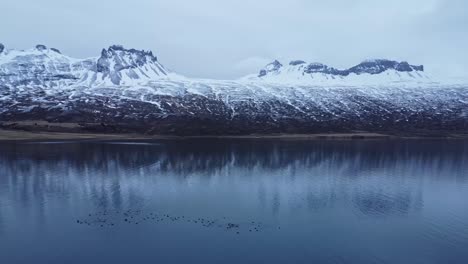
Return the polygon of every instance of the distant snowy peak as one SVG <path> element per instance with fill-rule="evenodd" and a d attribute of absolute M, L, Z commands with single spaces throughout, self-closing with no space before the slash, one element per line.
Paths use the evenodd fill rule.
<path fill-rule="evenodd" d="M 118 45 L 114 45 L 106 49 L 102 50 L 101 55 L 97 61 L 97 69 L 96 69 L 100 79 L 105 80 L 109 78 L 112 84 L 118 85 L 133 84 L 134 82 L 147 81 L 167 76 L 168 74 L 167 70 L 161 65 L 151 51 L 147 51 L 131 49 L 126 49 L 123 47 Z"/>
<path fill-rule="evenodd" d="M 155 57 L 151 51 L 147 51 L 131 49 L 126 49 L 122 46 L 118 45 L 113 45 L 108 48 L 101 51 L 101 56 L 98 60 L 98 71 L 109 71 L 109 66 L 112 61 L 114 64 L 115 70 L 119 70 L 125 68 L 135 68 L 143 66 L 147 63 L 153 62 L 157 62 L 157 57 Z"/>
<path fill-rule="evenodd" d="M 347 76 L 353 73 L 358 75 L 363 74 L 379 74 L 388 70 L 394 70 L 400 72 L 424 71 L 423 65 L 418 66 L 412 65 L 405 61 L 401 62 L 393 61 L 391 60 L 380 59 L 376 60 L 367 60 L 357 65 L 345 70 L 339 70 L 321 63 L 312 63 L 308 64 L 304 61 L 300 60 L 294 60 L 289 63 L 289 68 L 294 68 L 307 74 L 316 73 L 321 73 L 344 76 Z M 266 65 L 264 69 L 261 70 L 258 77 L 262 77 L 272 73 L 274 74 L 279 72 L 284 67 L 277 59 L 271 63 Z"/>
<path fill-rule="evenodd" d="M 6 49 L 4 45 L 0 44 L 0 85 L 15 87 L 22 86 L 61 87 L 76 85 L 89 87 L 94 86 L 133 85 L 147 82 L 153 80 L 175 76 L 167 70 L 159 63 L 157 58 L 151 51 L 147 51 L 132 49 L 127 49 L 122 46 L 114 45 L 102 50 L 101 56 L 87 59 L 76 59 L 63 55 L 58 49 L 50 48 L 41 44 L 32 49 L 26 50 L 12 50 Z"/>
<path fill-rule="evenodd" d="M 320 63 L 308 63 L 302 60 L 294 60 L 285 65 L 276 60 L 268 64 L 262 69 L 256 77 L 247 78 L 251 80 L 257 79 L 276 82 L 282 81 L 287 82 L 302 81 L 311 83 L 312 81 L 319 82 L 339 81 L 354 82 L 379 82 L 418 81 L 431 81 L 424 72 L 424 66 L 420 65 L 411 65 L 405 61 L 401 62 L 383 59 L 369 60 L 364 61 L 359 64 L 348 69 L 339 69 Z"/>
<path fill-rule="evenodd" d="M 267 64 L 264 69 L 260 70 L 258 77 L 261 77 L 266 76 L 271 73 L 278 73 L 283 66 L 278 60 L 276 60 L 271 63 Z"/>

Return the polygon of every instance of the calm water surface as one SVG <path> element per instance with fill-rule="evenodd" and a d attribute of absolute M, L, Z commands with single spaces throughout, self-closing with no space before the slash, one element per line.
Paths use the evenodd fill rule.
<path fill-rule="evenodd" d="M 468 263 L 468 141 L 454 140 L 363 141 L 325 141 L 211 140 L 186 141 L 116 142 L 54 142 L 0 143 L 0 263 L 242 263 Z"/>

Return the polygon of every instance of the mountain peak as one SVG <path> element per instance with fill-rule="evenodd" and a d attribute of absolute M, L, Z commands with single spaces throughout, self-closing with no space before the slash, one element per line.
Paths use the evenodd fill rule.
<path fill-rule="evenodd" d="M 377 75 L 390 70 L 401 73 L 422 72 L 424 71 L 424 65 L 412 65 L 405 61 L 397 61 L 385 59 L 373 59 L 371 60 L 366 60 L 348 69 L 340 69 L 334 68 L 322 63 L 316 62 L 312 63 L 308 63 L 302 60 L 293 60 L 285 67 L 277 60 L 274 61 L 268 64 L 259 72 L 258 77 L 261 78 L 266 78 L 271 76 L 275 79 L 287 80 L 290 77 L 296 80 L 309 76 L 315 79 L 314 75 L 319 74 L 326 79 L 340 79 L 352 75 L 361 75 L 365 74 L 370 75 Z"/>
<path fill-rule="evenodd" d="M 294 60 L 290 62 L 289 65 L 293 66 L 302 65 L 300 64 L 305 64 L 306 62 L 302 60 Z"/>
<path fill-rule="evenodd" d="M 131 49 L 127 49 L 120 45 L 112 45 L 107 49 L 103 49 L 100 56 L 97 61 L 97 72 L 102 73 L 103 74 L 103 78 L 110 77 L 111 82 L 116 85 L 122 84 L 122 80 L 126 80 L 129 81 L 143 78 L 149 80 L 153 78 L 157 78 L 168 74 L 162 65 L 158 61 L 156 56 L 150 51 Z"/>
<path fill-rule="evenodd" d="M 0 47 L 0 51 L 2 59 L 0 62 L 0 85 L 18 86 L 22 85 L 50 87 L 72 85 L 76 84 L 85 86 L 120 85 L 131 85 L 167 77 L 168 72 L 158 61 L 151 51 L 128 49 L 120 45 L 113 45 L 106 49 L 102 49 L 100 56 L 95 58 L 81 59 L 77 59 L 62 55 L 58 49 L 50 48 L 41 44 L 37 44 L 34 49 L 24 50 L 6 50 L 2 44 Z"/>
<path fill-rule="evenodd" d="M 48 49 L 47 48 L 45 45 L 39 44 L 35 46 L 35 48 L 40 51 L 44 51 Z"/>
<path fill-rule="evenodd" d="M 150 62 L 157 62 L 157 57 L 155 57 L 151 51 L 138 50 L 134 49 L 127 49 L 120 45 L 113 45 L 106 49 L 101 50 L 101 56 L 98 60 L 97 64 L 98 72 L 110 72 L 110 65 L 113 64 L 114 70 L 118 71 L 124 69 L 132 68 L 136 68 L 144 65 Z"/>
<path fill-rule="evenodd" d="M 278 60 L 274 60 L 274 61 L 266 65 L 264 69 L 261 70 L 258 76 L 258 77 L 262 77 L 267 75 L 267 74 L 272 72 L 276 72 L 283 66 Z"/>
<path fill-rule="evenodd" d="M 153 61 L 157 61 L 157 57 L 153 55 L 152 51 L 138 50 L 132 48 L 128 49 L 121 45 L 111 45 L 107 50 L 103 48 L 103 53 L 104 51 L 106 52 L 108 56 L 116 55 L 117 54 L 121 56 L 124 55 L 134 54 L 134 55 L 142 57 L 147 57 Z"/>
<path fill-rule="evenodd" d="M 55 48 L 49 48 L 45 45 L 41 44 L 39 44 L 35 46 L 35 49 L 41 52 L 47 52 L 45 51 L 50 50 L 59 54 L 61 54 L 60 50 L 59 50 Z"/>
<path fill-rule="evenodd" d="M 274 70 L 278 69 L 283 66 L 278 60 L 274 60 L 274 61 L 267 65 L 266 67 L 272 70 Z"/>

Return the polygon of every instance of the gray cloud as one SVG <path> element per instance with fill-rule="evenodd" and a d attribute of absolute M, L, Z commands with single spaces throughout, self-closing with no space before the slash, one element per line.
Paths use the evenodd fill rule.
<path fill-rule="evenodd" d="M 4 11 L 0 17 L 0 41 L 10 48 L 28 49 L 39 42 L 59 48 L 66 54 L 76 57 L 98 56 L 101 48 L 117 43 L 136 48 L 153 50 L 159 57 L 162 63 L 172 69 L 188 76 L 219 78 L 234 78 L 257 71 L 266 62 L 278 58 L 285 60 L 298 59 L 309 61 L 319 61 L 338 67 L 348 67 L 366 58 L 387 58 L 410 61 L 415 64 L 425 64 L 428 70 L 446 71 L 448 65 L 456 68 L 452 73 L 463 74 L 468 71 L 468 17 L 466 13 L 468 2 L 461 0 L 398 0 L 386 1 L 364 0 L 334 0 L 326 1 L 304 0 L 196 0 L 135 0 L 131 1 L 103 0 L 99 1 L 91 0 L 72 1 L 54 0 L 9 0 L 1 5 Z"/>

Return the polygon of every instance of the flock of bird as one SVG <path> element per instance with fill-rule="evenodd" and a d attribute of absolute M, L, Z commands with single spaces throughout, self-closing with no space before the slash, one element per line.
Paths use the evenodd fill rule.
<path fill-rule="evenodd" d="M 235 223 L 228 220 L 225 216 L 220 219 L 199 218 L 187 217 L 183 215 L 179 216 L 152 212 L 143 212 L 140 210 L 133 210 L 129 209 L 124 211 L 101 211 L 90 213 L 84 217 L 76 220 L 76 223 L 81 225 L 98 227 L 102 228 L 109 227 L 113 227 L 122 224 L 130 224 L 137 225 L 145 223 L 179 223 L 183 222 L 191 224 L 200 225 L 207 228 L 218 228 L 227 231 L 235 232 L 236 234 L 240 234 L 242 232 L 259 232 L 268 227 L 261 222 L 253 221 L 249 221 L 241 223 Z M 280 230 L 280 225 L 275 229 Z"/>

